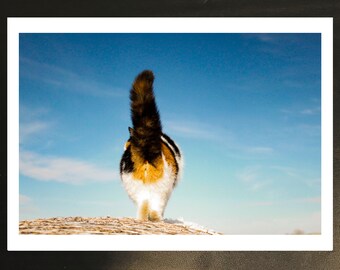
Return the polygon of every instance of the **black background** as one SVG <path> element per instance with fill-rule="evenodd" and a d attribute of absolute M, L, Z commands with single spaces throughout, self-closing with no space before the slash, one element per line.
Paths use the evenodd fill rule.
<path fill-rule="evenodd" d="M 1 154 L 2 160 L 0 169 L 1 213 L 0 223 L 1 227 L 0 242 L 1 252 L 0 263 L 1 269 L 44 269 L 48 270 L 59 269 L 94 269 L 98 270 L 107 269 L 223 269 L 340 269 L 340 209 L 339 166 L 340 152 L 338 140 L 340 136 L 338 123 L 340 110 L 337 105 L 339 100 L 339 54 L 340 50 L 339 37 L 339 14 L 340 1 L 318 0 L 248 0 L 188 0 L 170 0 L 166 1 L 146 0 L 98 0 L 94 1 L 84 0 L 38 0 L 0 0 L 1 26 L 0 40 L 1 52 L 0 56 L 1 78 L 0 114 L 3 128 L 1 134 Z M 148 17 L 156 17 L 300 17 L 334 17 L 334 163 L 334 252 L 293 252 L 289 251 L 277 252 L 76 252 L 7 252 L 7 131 L 7 90 L 7 17 Z"/>

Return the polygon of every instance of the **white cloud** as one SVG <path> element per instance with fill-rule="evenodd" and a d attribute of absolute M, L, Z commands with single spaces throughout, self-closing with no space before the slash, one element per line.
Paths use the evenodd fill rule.
<path fill-rule="evenodd" d="M 241 34 L 242 37 L 248 39 L 255 39 L 264 43 L 268 43 L 272 44 L 274 43 L 278 43 L 279 39 L 277 38 L 280 36 L 276 35 L 264 33 L 260 33 L 258 34 L 256 33 L 252 34 L 246 33 L 248 34 Z"/>
<path fill-rule="evenodd" d="M 273 165 L 275 166 L 270 166 L 270 168 L 280 172 L 281 173 L 282 173 L 290 177 L 294 177 L 297 178 L 301 177 L 301 176 L 297 170 L 293 168 L 285 166 L 277 165 Z"/>
<path fill-rule="evenodd" d="M 294 112 L 292 109 L 282 108 L 278 110 L 280 112 L 284 114 L 293 114 Z"/>
<path fill-rule="evenodd" d="M 268 185 L 268 180 L 265 179 L 263 175 L 261 166 L 251 166 L 244 168 L 241 172 L 237 174 L 237 176 L 249 189 L 253 191 L 257 191 L 267 185 Z"/>
<path fill-rule="evenodd" d="M 164 121 L 164 125 L 167 129 L 169 131 L 169 135 L 194 139 L 210 141 L 211 142 L 218 143 L 220 146 L 225 147 L 229 150 L 228 153 L 230 154 L 232 153 L 238 156 L 245 156 L 248 158 L 250 154 L 255 155 L 266 155 L 270 154 L 274 152 L 274 148 L 267 146 L 250 146 L 240 141 L 233 133 L 226 129 L 218 125 L 214 125 L 211 123 L 202 122 L 185 120 L 186 119 L 179 119 L 175 120 Z"/>
<path fill-rule="evenodd" d="M 321 179 L 317 177 L 311 177 L 311 173 L 307 171 L 297 168 L 287 166 L 279 165 L 254 165 L 250 166 L 246 166 L 236 173 L 236 178 L 247 188 L 252 191 L 256 191 L 270 188 L 278 188 L 283 189 L 287 191 L 287 183 L 293 184 L 297 187 L 302 188 L 308 188 L 309 193 L 312 189 L 315 193 L 320 190 Z M 318 198 L 310 198 L 304 200 L 309 200 L 317 202 Z M 304 202 L 302 198 L 301 201 L 297 200 L 296 202 Z"/>
<path fill-rule="evenodd" d="M 317 108 L 311 108 L 303 109 L 301 112 L 301 114 L 306 115 L 313 115 L 320 114 L 321 108 L 319 107 L 315 107 Z"/>
<path fill-rule="evenodd" d="M 297 127 L 297 128 L 299 131 L 304 133 L 305 135 L 313 137 L 317 136 L 321 136 L 321 126 L 317 124 L 316 125 L 308 124 L 302 124 Z"/>
<path fill-rule="evenodd" d="M 25 195 L 19 194 L 19 202 L 20 206 L 22 205 L 26 205 L 30 203 L 31 203 L 32 199 L 29 197 Z"/>
<path fill-rule="evenodd" d="M 35 119 L 39 117 L 43 116 L 49 113 L 49 109 L 45 107 L 35 107 L 33 108 L 29 106 L 23 105 L 25 104 L 20 103 L 20 119 L 23 118 L 27 120 L 28 119 Z"/>
<path fill-rule="evenodd" d="M 308 115 L 312 116 L 313 115 L 317 115 L 321 113 L 321 109 L 320 106 L 315 106 L 317 107 L 303 108 L 305 109 L 289 108 L 283 108 L 279 109 L 279 113 L 280 112 L 286 115 L 297 116 L 300 114 L 301 115 L 308 116 Z"/>
<path fill-rule="evenodd" d="M 24 123 L 20 124 L 19 132 L 20 134 L 20 143 L 23 143 L 33 135 L 35 135 L 43 132 L 47 130 L 50 126 L 50 124 L 46 122 L 40 121 L 35 121 L 28 123 Z"/>
<path fill-rule="evenodd" d="M 42 181 L 53 181 L 72 184 L 81 184 L 89 182 L 106 182 L 118 179 L 118 173 L 114 170 L 100 167 L 85 161 L 68 158 L 46 156 L 31 152 L 23 151 L 25 152 L 20 152 L 20 161 L 19 165 L 21 174 L 34 179 Z"/>
<path fill-rule="evenodd" d="M 24 144 L 26 145 L 34 142 L 38 138 L 40 146 L 42 143 L 41 137 L 47 135 L 51 129 L 55 124 L 54 122 L 48 119 L 47 120 L 49 111 L 46 107 L 37 107 L 37 108 L 24 105 L 25 104 L 20 104 L 20 111 L 19 134 L 19 140 L 20 144 Z"/>
<path fill-rule="evenodd" d="M 275 40 L 274 36 L 269 34 L 253 34 L 254 37 L 263 42 L 268 43 L 273 43 Z"/>
<path fill-rule="evenodd" d="M 118 97 L 125 96 L 126 92 L 125 90 L 118 88 L 110 86 L 112 85 L 97 82 L 88 78 L 84 75 L 78 74 L 70 70 L 57 66 L 49 64 L 38 62 L 31 59 L 25 58 L 19 58 L 23 66 L 22 70 L 21 75 L 33 80 L 37 80 L 53 87 L 55 87 L 81 94 L 90 95 L 90 96 L 107 98 L 114 97 Z"/>
<path fill-rule="evenodd" d="M 215 128 L 206 124 L 193 122 L 194 121 L 167 121 L 165 125 L 170 132 L 179 136 L 192 138 L 197 139 L 220 140 L 223 135 L 223 134 L 217 132 Z"/>

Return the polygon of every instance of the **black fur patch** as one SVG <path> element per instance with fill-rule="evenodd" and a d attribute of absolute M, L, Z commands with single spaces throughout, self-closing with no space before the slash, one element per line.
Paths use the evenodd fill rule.
<path fill-rule="evenodd" d="M 171 147 L 168 146 L 167 143 L 164 143 L 165 145 L 169 150 L 174 158 L 176 170 L 176 171 L 175 175 L 176 173 L 176 179 L 178 174 L 179 168 L 177 161 L 175 157 L 175 153 L 174 152 L 171 148 Z"/>
<path fill-rule="evenodd" d="M 177 156 L 178 155 L 180 158 L 181 154 L 180 152 L 179 149 L 174 142 L 170 137 L 163 133 L 162 135 L 165 139 L 172 147 L 174 150 Z"/>
<path fill-rule="evenodd" d="M 131 158 L 131 147 L 129 146 L 124 152 L 122 158 L 121 157 L 120 168 L 120 173 L 129 173 L 133 172 L 134 168 L 134 164 Z"/>
<path fill-rule="evenodd" d="M 160 136 L 162 133 L 162 129 L 159 112 L 155 100 L 153 89 L 153 85 L 154 77 L 151 71 L 146 70 L 139 74 L 136 78 L 130 91 L 131 111 L 131 115 L 133 126 L 133 130 L 131 138 L 131 142 L 138 153 L 145 160 L 151 163 L 161 155 L 161 140 Z"/>

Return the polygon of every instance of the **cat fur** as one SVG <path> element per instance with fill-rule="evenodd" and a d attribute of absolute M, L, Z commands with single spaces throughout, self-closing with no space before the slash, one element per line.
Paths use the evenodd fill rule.
<path fill-rule="evenodd" d="M 144 220 L 159 221 L 163 219 L 164 211 L 171 194 L 179 179 L 183 168 L 183 160 L 181 152 L 177 144 L 168 136 L 162 132 L 162 127 L 159 112 L 156 103 L 153 88 L 154 76 L 151 70 L 145 70 L 136 77 L 130 91 L 130 96 L 131 116 L 133 128 L 129 127 L 129 131 L 130 137 L 124 147 L 124 152 L 120 164 L 120 173 L 123 185 L 129 196 L 137 206 L 137 219 Z"/>

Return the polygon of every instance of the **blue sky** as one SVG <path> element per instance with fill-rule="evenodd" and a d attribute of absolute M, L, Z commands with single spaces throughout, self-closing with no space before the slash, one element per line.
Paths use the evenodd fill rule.
<path fill-rule="evenodd" d="M 118 171 L 124 143 L 128 136 L 128 129 L 130 125 L 129 90 L 135 76 L 144 69 L 152 69 L 156 77 L 154 87 L 164 131 L 178 143 L 184 155 L 185 165 L 183 177 L 171 197 L 165 212 L 165 218 L 181 218 L 229 234 L 286 234 L 298 229 L 310 234 L 321 231 L 321 204 L 320 200 L 321 162 L 321 36 L 317 34 L 20 34 L 20 219 L 61 216 L 135 216 L 137 210 L 121 185 Z"/>

